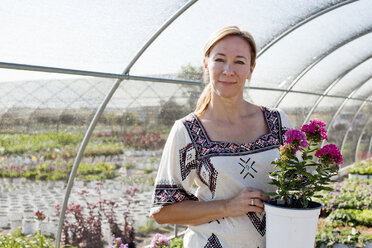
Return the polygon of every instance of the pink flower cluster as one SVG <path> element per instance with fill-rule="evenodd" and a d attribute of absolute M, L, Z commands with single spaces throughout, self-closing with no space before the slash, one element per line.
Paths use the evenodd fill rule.
<path fill-rule="evenodd" d="M 308 143 L 306 139 L 306 135 L 302 132 L 296 129 L 289 129 L 285 134 L 285 135 L 287 138 L 285 142 L 289 144 L 293 144 L 295 145 L 297 150 L 298 150 L 300 145 L 304 148 L 308 146 Z"/>
<path fill-rule="evenodd" d="M 124 244 L 123 245 L 122 240 L 119 236 L 119 238 L 115 238 L 113 239 L 113 243 L 110 247 L 109 245 L 109 248 L 128 248 L 128 244 Z"/>
<path fill-rule="evenodd" d="M 38 211 L 35 213 L 35 215 L 37 218 L 37 219 L 41 221 L 45 219 L 45 215 L 42 213 L 44 212 Z"/>
<path fill-rule="evenodd" d="M 305 133 L 306 133 L 308 138 L 310 139 L 310 137 L 315 139 L 315 141 L 319 141 L 324 139 L 327 140 L 329 140 L 328 139 L 325 128 L 326 124 L 323 122 L 315 118 L 316 119 L 311 120 L 309 124 L 305 124 L 302 126 L 300 130 Z"/>
<path fill-rule="evenodd" d="M 158 233 L 156 234 L 155 235 L 153 239 L 152 239 L 150 248 L 160 248 L 164 246 L 168 246 L 169 245 L 169 241 L 165 235 Z"/>
<path fill-rule="evenodd" d="M 327 145 L 326 145 L 315 153 L 315 156 L 320 158 L 323 162 L 327 163 L 331 163 L 342 164 L 343 160 L 342 156 L 337 146 L 333 144 L 329 144 Z"/>

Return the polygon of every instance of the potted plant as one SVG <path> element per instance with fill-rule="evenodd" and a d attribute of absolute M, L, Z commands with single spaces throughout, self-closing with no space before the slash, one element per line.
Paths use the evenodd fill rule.
<path fill-rule="evenodd" d="M 48 223 L 45 221 L 43 221 L 47 218 L 46 217 L 42 211 L 37 211 L 35 214 L 35 216 L 38 221 L 38 229 L 39 229 L 41 233 L 47 234 L 48 227 Z"/>
<path fill-rule="evenodd" d="M 358 239 L 362 242 L 363 245 L 363 248 L 372 248 L 372 235 L 368 235 L 364 236 L 362 236 Z"/>
<path fill-rule="evenodd" d="M 342 162 L 342 156 L 337 146 L 333 144 L 328 144 L 321 148 L 319 146 L 322 140 L 328 140 L 325 128 L 325 123 L 314 119 L 308 124 L 304 124 L 300 130 L 294 129 L 290 129 L 285 133 L 286 139 L 284 145 L 280 147 L 280 158 L 271 163 L 275 165 L 274 170 L 270 175 L 272 180 L 271 184 L 277 187 L 275 192 L 266 193 L 272 198 L 269 202 L 265 203 L 266 219 L 266 242 L 267 248 L 289 248 L 293 247 L 310 248 L 314 248 L 315 237 L 318 218 L 322 205 L 311 200 L 320 190 L 332 190 L 328 185 L 331 181 L 331 177 L 337 174 L 339 166 Z"/>
<path fill-rule="evenodd" d="M 349 178 L 353 179 L 354 178 L 364 179 L 368 179 L 372 178 L 372 160 L 366 160 L 368 161 L 363 161 L 355 163 L 352 168 L 351 168 L 348 170 L 349 174 Z"/>

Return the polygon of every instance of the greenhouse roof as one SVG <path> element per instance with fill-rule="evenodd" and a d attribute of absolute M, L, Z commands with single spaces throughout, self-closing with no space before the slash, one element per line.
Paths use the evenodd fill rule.
<path fill-rule="evenodd" d="M 371 150 L 372 141 L 370 123 L 371 118 L 372 66 L 372 17 L 370 13 L 372 2 L 367 0 L 324 0 L 300 1 L 296 0 L 276 1 L 245 0 L 241 1 L 207 0 L 194 1 L 176 0 L 154 0 L 132 1 L 127 0 L 93 1 L 46 1 L 38 0 L 30 2 L 5 0 L 0 2 L 0 29 L 3 35 L 0 41 L 1 59 L 0 68 L 0 112 L 3 129 L 5 116 L 19 114 L 30 120 L 40 110 L 56 110 L 60 115 L 69 109 L 92 108 L 95 112 L 107 96 L 108 109 L 134 109 L 159 106 L 163 102 L 173 98 L 182 103 L 186 101 L 190 90 L 184 85 L 199 85 L 201 80 L 182 77 L 181 72 L 188 66 L 199 68 L 202 64 L 202 47 L 211 33 L 224 26 L 236 25 L 253 33 L 259 49 L 257 63 L 252 79 L 247 88 L 246 97 L 258 104 L 284 109 L 289 112 L 292 119 L 297 126 L 314 117 L 322 118 L 329 123 L 329 131 L 339 131 L 339 123 L 347 123 L 342 127 L 343 133 L 356 132 L 355 146 L 366 143 L 366 152 Z M 113 90 L 116 81 L 118 89 Z"/>

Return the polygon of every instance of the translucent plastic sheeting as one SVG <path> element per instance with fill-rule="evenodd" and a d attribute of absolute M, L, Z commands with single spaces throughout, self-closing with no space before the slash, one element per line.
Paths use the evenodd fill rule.
<path fill-rule="evenodd" d="M 276 91 L 264 90 L 248 89 L 245 91 L 247 94 L 246 99 L 251 101 L 257 104 L 266 106 L 271 107 L 273 107 L 277 99 L 278 99 L 282 92 Z"/>
<path fill-rule="evenodd" d="M 316 118 L 323 121 L 327 124 L 330 123 L 332 117 L 335 113 L 344 100 L 343 98 L 325 97 L 320 102 L 313 112 L 314 113 L 310 116 L 309 120 Z"/>
<path fill-rule="evenodd" d="M 331 135 L 329 136 L 335 136 L 332 132 L 338 131 L 343 128 L 346 130 L 350 127 L 350 128 L 355 129 L 355 126 L 350 126 L 351 123 L 354 116 L 359 108 L 363 103 L 362 101 L 352 100 L 348 100 L 345 105 L 341 107 L 341 110 L 338 115 L 335 116 L 332 126 L 328 126 L 328 131 Z M 365 123 L 366 121 L 367 116 L 365 116 L 361 113 L 360 112 L 357 125 L 359 127 Z"/>
<path fill-rule="evenodd" d="M 311 21 L 287 36 L 261 56 L 256 67 L 252 85 L 263 82 L 267 82 L 269 87 L 273 87 L 288 88 L 297 76 L 318 59 L 325 58 L 327 54 L 331 54 L 338 47 L 348 43 L 349 41 L 357 39 L 360 35 L 364 34 L 372 29 L 372 19 L 368 10 L 372 7 L 372 1 L 359 1 L 334 10 Z M 327 74 L 327 69 L 324 68 L 322 75 Z M 318 87 L 315 82 L 314 87 L 316 92 Z M 349 54 L 344 55 L 349 57 Z"/>
<path fill-rule="evenodd" d="M 318 96 L 306 94 L 293 93 L 289 93 L 286 97 L 278 107 L 281 109 L 287 109 L 295 113 L 296 117 L 296 119 L 295 123 L 296 127 L 300 127 L 302 124 L 308 112 L 312 106 L 313 102 L 318 98 Z"/>
<path fill-rule="evenodd" d="M 114 104 L 130 111 L 132 109 L 138 109 L 142 107 L 152 108 L 158 106 L 167 101 L 172 100 L 180 104 L 181 105 L 186 104 L 190 101 L 194 103 L 197 101 L 197 98 L 201 92 L 202 87 L 198 86 L 191 86 L 175 84 L 163 83 L 151 82 L 133 81 L 129 80 L 122 83 L 120 87 L 118 88 L 108 106 L 109 108 Z"/>
<path fill-rule="evenodd" d="M 86 77 L 64 78 L 64 75 L 52 74 L 58 79 L 38 79 L 9 82 L 0 82 L 0 130 L 12 129 L 23 130 L 27 129 L 27 133 L 33 130 L 40 132 L 44 130 L 43 123 L 46 126 L 53 124 L 59 125 L 68 124 L 69 121 L 74 122 L 78 119 L 76 113 L 86 116 L 85 121 L 77 121 L 84 127 L 81 131 L 86 129 L 89 122 L 108 91 L 111 87 L 114 81 L 113 79 L 92 78 Z"/>
<path fill-rule="evenodd" d="M 343 1 L 323 1 L 319 0 L 313 1 L 277 1 L 241 0 L 232 2 L 221 0 L 203 0 L 196 3 L 181 16 L 169 27 L 163 33 L 142 56 L 133 68 L 131 73 L 137 75 L 156 75 L 171 74 L 172 77 L 176 77 L 182 66 L 189 64 L 196 66 L 202 66 L 203 47 L 210 34 L 223 26 L 232 25 L 237 25 L 244 30 L 249 30 L 254 36 L 259 48 L 296 23 L 316 12 Z"/>
<path fill-rule="evenodd" d="M 354 96 L 358 98 L 367 98 L 372 96 L 372 71 L 371 74 L 371 78 L 364 83 L 358 90 L 359 91 L 355 92 Z"/>
<path fill-rule="evenodd" d="M 16 116 L 22 119 L 21 124 L 25 126 L 29 120 L 33 122 L 45 115 L 53 121 L 59 121 L 68 115 L 73 114 L 77 111 L 82 111 L 86 115 L 91 115 L 95 112 L 105 96 L 114 83 L 113 79 L 83 77 L 72 79 L 36 80 L 13 82 L 6 82 L 0 83 L 0 123 L 4 129 L 11 124 L 5 119 L 11 119 Z M 152 82 L 134 81 L 130 80 L 128 81 L 123 81 L 113 96 L 107 107 L 107 111 L 141 111 L 144 109 L 155 109 L 165 103 L 171 101 L 175 102 L 181 107 L 186 107 L 184 113 L 193 111 L 197 100 L 204 86 L 202 85 L 186 85 Z"/>
<path fill-rule="evenodd" d="M 372 134 L 370 133 L 364 133 L 361 138 L 361 139 L 360 143 L 359 148 L 356 152 L 356 156 L 358 160 L 360 160 L 369 159 L 371 154 L 371 150 L 370 152 L 369 147 L 371 136 Z"/>
<path fill-rule="evenodd" d="M 357 67 L 361 67 L 359 70 L 371 71 L 372 65 L 372 33 L 364 36 L 351 42 L 339 49 L 338 49 L 322 60 L 301 78 L 297 84 L 292 88 L 295 90 L 301 90 L 322 93 L 334 82 L 346 72 L 352 73 L 354 69 L 358 71 Z"/>
<path fill-rule="evenodd" d="M 3 35 L 0 44 L 1 61 L 7 62 L 49 66 L 120 73 L 144 44 L 159 28 L 168 18 L 187 2 L 186 0 L 151 0 L 137 1 L 125 0 L 93 1 L 86 0 L 76 1 L 70 0 L 61 2 L 57 1 L 36 0 L 31 2 L 4 0 L 0 2 L 0 31 Z"/>
<path fill-rule="evenodd" d="M 367 82 L 372 76 L 372 58 L 364 63 L 357 67 L 351 72 L 346 75 L 337 83 L 337 85 L 330 90 L 329 94 L 343 95 L 346 96 L 348 95 L 356 89 L 357 89 Z"/>

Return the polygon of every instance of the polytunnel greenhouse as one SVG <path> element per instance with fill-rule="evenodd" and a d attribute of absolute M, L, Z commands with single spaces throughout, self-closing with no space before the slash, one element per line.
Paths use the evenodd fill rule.
<path fill-rule="evenodd" d="M 198 99 L 204 87 L 203 47 L 209 36 L 220 28 L 233 24 L 252 33 L 257 45 L 257 59 L 251 80 L 244 85 L 244 98 L 252 103 L 284 111 L 297 129 L 314 118 L 325 122 L 328 139 L 321 144 L 337 144 L 343 157 L 333 192 L 340 197 L 324 195 L 323 207 L 341 212 L 333 215 L 323 209 L 317 236 L 317 248 L 332 243 L 343 243 L 347 247 L 370 247 L 372 240 L 371 180 L 372 118 L 372 0 L 286 0 L 282 1 L 236 0 L 171 0 L 50 1 L 36 0 L 31 2 L 3 0 L 0 5 L 0 158 L 0 247 L 13 247 L 15 241 L 31 247 L 119 247 L 119 241 L 132 247 L 150 247 L 152 238 L 159 232 L 172 241 L 170 245 L 161 247 L 181 247 L 185 226 L 158 224 L 149 216 L 155 179 L 166 139 L 175 121 L 194 111 Z M 363 179 L 346 179 L 355 176 Z"/>

